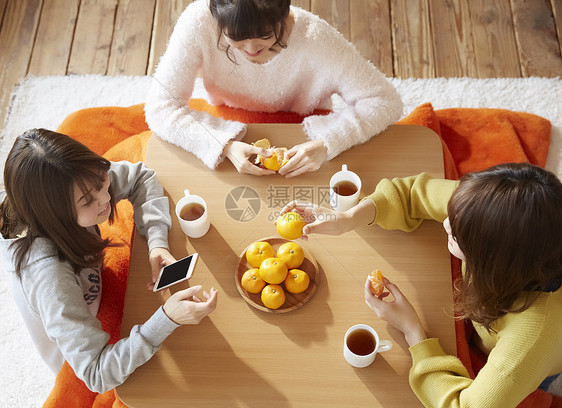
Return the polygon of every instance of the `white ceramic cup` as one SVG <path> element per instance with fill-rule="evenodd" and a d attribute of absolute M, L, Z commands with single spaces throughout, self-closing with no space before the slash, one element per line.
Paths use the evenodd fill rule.
<path fill-rule="evenodd" d="M 356 205 L 359 201 L 359 197 L 362 185 L 361 180 L 357 174 L 347 169 L 347 164 L 342 164 L 342 170 L 335 173 L 330 180 L 330 203 L 333 209 L 340 211 L 345 211 Z M 334 189 L 335 185 L 344 181 L 351 182 L 357 187 L 357 191 L 351 195 L 341 195 L 336 193 Z"/>
<path fill-rule="evenodd" d="M 343 353 L 347 362 L 354 367 L 361 368 L 369 366 L 374 360 L 377 353 L 387 351 L 392 349 L 392 342 L 388 340 L 380 340 L 376 331 L 370 326 L 363 324 L 356 324 L 348 329 L 344 337 Z M 351 334 L 360 330 L 365 330 L 371 334 L 374 339 L 375 343 L 374 347 L 370 353 L 366 354 L 357 354 L 350 349 L 348 345 L 348 341 Z"/>
<path fill-rule="evenodd" d="M 183 232 L 188 236 L 192 238 L 199 238 L 205 235 L 208 231 L 210 227 L 210 221 L 208 215 L 208 211 L 206 203 L 200 196 L 190 194 L 189 190 L 184 190 L 184 196 L 176 204 L 175 212 Z M 197 219 L 189 221 L 182 218 L 180 215 L 182 208 L 191 203 L 197 203 L 204 207 L 204 213 Z"/>

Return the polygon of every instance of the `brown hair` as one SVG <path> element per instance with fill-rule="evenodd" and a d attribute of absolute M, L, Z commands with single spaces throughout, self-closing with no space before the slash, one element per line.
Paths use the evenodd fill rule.
<path fill-rule="evenodd" d="M 448 212 L 452 233 L 465 256 L 465 274 L 457 289 L 460 318 L 469 318 L 483 325 L 488 331 L 493 321 L 510 312 L 519 312 L 528 308 L 538 294 L 531 291 L 544 291 L 554 281 L 562 278 L 562 241 L 559 236 L 562 229 L 562 184 L 555 175 L 539 167 L 524 163 L 511 163 L 495 166 L 481 172 L 465 175 L 448 203 Z M 524 304 L 513 304 L 520 292 L 528 292 Z"/>
<path fill-rule="evenodd" d="M 50 239 L 56 247 L 59 259 L 70 261 L 78 272 L 80 268 L 92 266 L 100 262 L 103 257 L 103 251 L 109 244 L 109 240 L 103 240 L 97 234 L 93 234 L 78 224 L 74 200 L 74 185 L 78 186 L 85 194 L 92 188 L 99 190 L 110 167 L 110 162 L 68 136 L 44 129 L 30 129 L 16 139 L 6 161 L 4 172 L 6 196 L 0 207 L 0 231 L 5 238 L 20 238 L 14 241 L 16 272 L 21 277 L 21 271 L 25 264 L 27 254 L 36 238 L 41 237 Z M 110 223 L 115 218 L 115 203 L 110 185 L 111 204 Z"/>
<path fill-rule="evenodd" d="M 278 45 L 282 48 L 286 48 L 286 44 L 282 40 L 284 36 L 286 28 L 286 19 L 289 14 L 290 8 L 290 0 L 210 0 L 210 10 L 218 25 L 218 32 L 217 47 L 221 49 L 220 42 L 223 34 L 235 41 L 240 41 L 248 39 L 265 37 L 272 33 L 275 37 L 276 41 L 274 45 Z M 230 53 L 230 47 L 228 44 L 225 50 L 229 59 L 235 62 Z"/>

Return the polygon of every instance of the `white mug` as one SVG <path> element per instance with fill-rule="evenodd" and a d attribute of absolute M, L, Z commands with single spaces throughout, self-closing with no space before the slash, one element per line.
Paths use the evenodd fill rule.
<path fill-rule="evenodd" d="M 388 340 L 380 340 L 376 331 L 370 326 L 363 324 L 356 324 L 348 329 L 344 337 L 343 353 L 347 362 L 354 367 L 361 368 L 369 366 L 374 360 L 377 353 L 387 351 L 392 349 L 392 342 Z"/>
<path fill-rule="evenodd" d="M 184 190 L 184 196 L 177 202 L 175 211 L 182 230 L 186 235 L 192 238 L 200 238 L 206 234 L 210 227 L 210 223 L 207 206 L 204 200 L 199 196 L 190 194 L 188 190 Z"/>
<path fill-rule="evenodd" d="M 359 201 L 359 196 L 362 185 L 361 180 L 357 174 L 347 169 L 347 164 L 342 164 L 342 170 L 335 173 L 330 180 L 330 203 L 333 209 L 340 211 L 345 211 L 356 205 Z M 336 193 L 336 187 L 341 190 L 346 189 L 345 194 L 340 194 Z"/>

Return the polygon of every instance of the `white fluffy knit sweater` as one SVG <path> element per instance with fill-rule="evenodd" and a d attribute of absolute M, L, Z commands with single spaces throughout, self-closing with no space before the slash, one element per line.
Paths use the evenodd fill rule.
<path fill-rule="evenodd" d="M 307 11 L 291 6 L 294 22 L 286 47 L 265 64 L 252 63 L 235 49 L 230 50 L 235 59 L 235 63 L 229 59 L 223 47 L 217 47 L 217 25 L 209 10 L 208 0 L 197 0 L 189 5 L 179 18 L 169 41 L 168 47 L 157 68 L 145 108 L 147 124 L 158 136 L 193 153 L 209 167 L 214 168 L 223 160 L 223 148 L 232 139 L 241 140 L 246 132 L 246 124 L 214 117 L 204 112 L 191 110 L 186 107 L 192 95 L 197 74 L 201 76 L 211 104 L 264 112 L 289 111 L 307 115 L 318 107 L 325 107 L 334 93 L 340 95 L 347 105 L 343 110 L 324 116 L 309 116 L 302 123 L 309 140 L 322 139 L 330 159 L 351 147 L 365 142 L 401 117 L 403 105 L 398 93 L 375 66 L 363 58 L 351 43 L 325 21 Z"/>

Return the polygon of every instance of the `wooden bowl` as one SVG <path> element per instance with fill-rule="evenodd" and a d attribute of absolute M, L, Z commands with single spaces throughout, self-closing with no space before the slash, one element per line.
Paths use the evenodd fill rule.
<path fill-rule="evenodd" d="M 306 248 L 302 244 L 297 243 L 304 250 L 305 258 L 302 264 L 299 268 L 308 274 L 310 281 L 308 288 L 304 292 L 296 294 L 288 292 L 285 288 L 284 283 L 280 283 L 284 290 L 286 299 L 284 304 L 279 309 L 269 309 L 261 302 L 261 292 L 256 294 L 251 293 L 244 289 L 241 284 L 241 278 L 246 271 L 253 268 L 247 261 L 245 255 L 249 246 L 240 254 L 238 263 L 235 272 L 235 278 L 236 286 L 240 294 L 245 301 L 256 309 L 266 312 L 273 313 L 286 313 L 298 309 L 310 300 L 314 294 L 318 286 L 319 280 L 319 271 L 317 262 Z M 272 246 L 276 253 L 281 245 L 292 241 L 281 238 L 274 237 L 255 240 L 268 242 Z"/>

